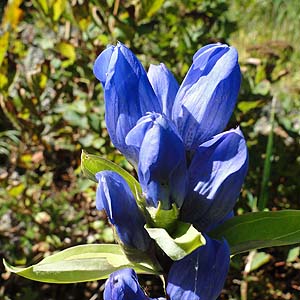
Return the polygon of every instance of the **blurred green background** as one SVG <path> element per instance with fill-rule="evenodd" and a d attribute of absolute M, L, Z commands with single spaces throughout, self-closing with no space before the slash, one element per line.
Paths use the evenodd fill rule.
<path fill-rule="evenodd" d="M 92 68 L 95 58 L 109 44 L 121 41 L 131 48 L 147 69 L 150 63 L 164 62 L 181 82 L 191 63 L 194 52 L 203 45 L 217 41 L 229 43 L 239 50 L 243 81 L 238 104 L 228 127 L 240 125 L 246 137 L 250 154 L 249 172 L 236 209 L 237 214 L 257 210 L 257 205 L 263 198 L 269 210 L 300 209 L 300 43 L 300 4 L 298 0 L 212 0 L 140 0 L 91 0 L 30 0 L 0 1 L 0 255 L 16 266 L 34 264 L 51 253 L 74 245 L 97 242 L 113 242 L 113 236 L 104 214 L 95 210 L 95 184 L 82 176 L 80 169 L 80 154 L 82 149 L 104 156 L 132 172 L 130 166 L 111 145 L 105 126 L 102 88 L 93 75 Z M 300 299 L 300 270 L 299 246 L 266 249 L 235 257 L 221 299 L 251 300 L 274 299 Z M 7 273 L 0 263 L 0 299 L 67 299 L 102 299 L 103 282 L 63 285 L 36 283 Z M 159 296 L 161 284 L 158 278 L 143 276 L 140 281 L 152 297 Z"/>

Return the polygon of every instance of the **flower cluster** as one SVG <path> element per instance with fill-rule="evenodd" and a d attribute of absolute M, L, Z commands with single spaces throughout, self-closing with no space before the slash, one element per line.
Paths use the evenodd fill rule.
<path fill-rule="evenodd" d="M 113 144 L 136 168 L 144 199 L 144 207 L 151 217 L 158 212 L 177 211 L 176 220 L 192 224 L 205 237 L 206 243 L 182 259 L 172 262 L 164 271 L 167 275 L 166 291 L 168 299 L 175 300 L 215 300 L 221 292 L 229 266 L 230 255 L 229 246 L 225 240 L 219 241 L 210 238 L 208 232 L 233 215 L 232 210 L 238 197 L 248 166 L 248 157 L 245 139 L 239 128 L 224 131 L 233 111 L 240 86 L 241 77 L 237 51 L 232 47 L 218 43 L 205 46 L 195 53 L 192 65 L 180 87 L 172 74 L 163 63 L 157 66 L 151 65 L 147 74 L 133 53 L 123 44 L 119 43 L 115 46 L 110 46 L 99 55 L 94 65 L 94 74 L 102 84 L 104 89 L 107 128 Z M 145 228 L 145 224 L 152 226 L 163 224 L 165 220 L 160 220 L 157 224 L 140 209 L 133 194 L 125 180 L 118 174 L 111 171 L 103 171 L 96 174 L 98 185 L 96 200 L 97 208 L 105 210 L 110 221 L 114 226 L 122 245 L 127 249 L 135 249 L 147 254 L 153 251 L 153 242 Z M 150 299 L 139 286 L 135 272 L 129 268 L 113 273 L 107 281 L 104 296 L 104 300 L 117 299 Z"/>

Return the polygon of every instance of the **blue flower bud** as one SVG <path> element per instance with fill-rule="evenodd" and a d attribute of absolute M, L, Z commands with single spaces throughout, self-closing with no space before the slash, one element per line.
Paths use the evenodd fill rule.
<path fill-rule="evenodd" d="M 163 209 L 171 209 L 172 203 L 176 203 L 177 207 L 180 208 L 182 204 L 185 195 L 187 183 L 187 174 L 185 153 L 184 146 L 175 126 L 163 114 L 151 113 L 141 118 L 137 124 L 128 134 L 125 141 L 128 145 L 136 147 L 139 154 L 138 175 L 141 186 L 146 197 L 147 203 L 151 206 L 157 207 L 160 200 Z"/>
<path fill-rule="evenodd" d="M 235 204 L 241 189 L 248 167 L 248 155 L 246 142 L 242 133 L 239 128 L 220 134 L 199 146 L 196 151 L 189 168 L 189 190 L 181 211 L 181 218 L 185 221 L 192 223 L 198 230 L 206 232 L 208 228 L 222 221 L 233 208 Z"/>
<path fill-rule="evenodd" d="M 137 276 L 134 270 L 128 268 L 126 269 L 118 270 L 111 274 L 105 284 L 104 296 L 104 300 L 155 300 L 146 296 L 144 292 L 141 288 L 139 284 Z M 162 297 L 156 300 L 165 300 Z"/>
<path fill-rule="evenodd" d="M 188 151 L 194 152 L 199 145 L 224 130 L 233 111 L 240 86 L 241 76 L 238 61 L 238 55 L 236 49 L 222 44 L 208 45 L 200 49 L 194 56 L 193 63 L 179 89 L 173 106 L 172 117 L 183 139 L 185 146 Z"/>
<path fill-rule="evenodd" d="M 98 180 L 98 184 L 96 196 L 96 206 L 98 210 L 104 209 L 110 221 L 115 227 L 117 233 L 121 241 L 125 246 L 138 249 L 145 252 L 149 247 L 151 239 L 144 227 L 145 223 L 144 217 L 138 207 L 134 197 L 126 181 L 117 173 L 110 171 L 103 171 L 96 174 L 96 179 Z"/>
<path fill-rule="evenodd" d="M 107 129 L 113 144 L 134 164 L 137 165 L 137 154 L 132 147 L 128 147 L 125 142 L 125 138 L 128 132 L 135 126 L 137 121 L 147 112 L 162 112 L 161 104 L 157 98 L 149 81 L 146 73 L 142 65 L 131 51 L 121 43 L 118 43 L 117 46 L 111 46 L 102 52 L 96 60 L 94 66 L 94 73 L 97 78 L 104 86 L 105 107 L 106 113 L 105 117 Z"/>

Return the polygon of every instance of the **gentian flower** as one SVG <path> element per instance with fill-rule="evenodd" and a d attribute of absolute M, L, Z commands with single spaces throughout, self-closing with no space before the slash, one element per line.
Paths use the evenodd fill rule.
<path fill-rule="evenodd" d="M 96 206 L 98 210 L 104 209 L 108 217 L 111 224 L 113 224 L 121 241 L 126 247 L 138 249 L 145 252 L 149 247 L 151 239 L 144 228 L 145 223 L 145 219 L 138 207 L 134 197 L 126 181 L 117 173 L 110 171 L 103 171 L 96 174 L 96 178 L 98 181 L 98 185 L 96 195 Z"/>
<path fill-rule="evenodd" d="M 161 112 L 161 104 L 157 98 L 153 90 L 143 67 L 132 52 L 119 42 L 117 46 L 110 46 L 99 55 L 94 64 L 94 73 L 96 77 L 102 84 L 104 88 L 106 115 L 105 113 L 106 126 L 113 144 L 134 164 L 138 162 L 137 154 L 132 147 L 129 147 L 125 142 L 125 138 L 128 133 L 136 124 L 139 118 L 148 112 Z"/>
<path fill-rule="evenodd" d="M 241 78 L 237 52 L 235 48 L 217 43 L 203 47 L 193 56 L 193 63 L 180 87 L 175 99 L 172 112 L 172 117 L 184 141 L 187 150 L 193 152 L 202 143 L 224 130 L 233 111 L 240 86 Z"/>
<path fill-rule="evenodd" d="M 206 244 L 180 260 L 173 262 L 168 275 L 167 293 L 171 300 L 215 300 L 221 292 L 229 266 L 229 247 L 226 241 L 217 241 L 210 239 L 207 233 L 233 215 L 232 211 L 239 194 L 248 166 L 248 156 L 245 139 L 239 128 L 223 132 L 233 111 L 240 86 L 241 77 L 236 48 L 218 43 L 205 46 L 195 53 L 192 65 L 180 86 L 165 65 L 151 66 L 147 74 L 138 60 L 131 51 L 119 42 L 116 47 L 110 46 L 98 56 L 94 66 L 94 74 L 101 82 L 104 88 L 107 128 L 113 143 L 136 168 L 147 205 L 156 208 L 160 202 L 162 210 L 170 210 L 174 203 L 180 211 L 179 220 L 192 224 L 205 235 Z M 107 202 L 119 201 L 116 194 Z M 125 230 L 128 235 L 130 228 L 123 223 Z M 144 236 L 139 224 L 139 235 Z"/>
<path fill-rule="evenodd" d="M 146 296 L 144 292 L 141 288 L 138 282 L 137 276 L 133 269 L 126 269 L 118 270 L 111 274 L 109 278 L 105 284 L 104 296 L 104 300 L 155 300 Z M 163 298 L 159 298 L 158 300 L 163 300 Z"/>
<path fill-rule="evenodd" d="M 160 200 L 164 209 L 171 209 L 172 203 L 176 203 L 177 207 L 181 207 L 185 194 L 187 183 L 187 170 L 184 145 L 173 123 L 164 115 L 156 113 L 149 113 L 138 121 L 136 126 L 129 132 L 126 138 L 126 144 L 135 147 L 139 153 L 138 174 L 139 180 L 147 201 L 150 206 L 157 207 Z M 169 148 L 172 144 L 172 149 Z"/>
<path fill-rule="evenodd" d="M 248 165 L 248 156 L 245 139 L 239 128 L 237 128 L 220 134 L 199 146 L 195 152 L 189 168 L 189 191 L 181 211 L 181 218 L 185 221 L 192 223 L 198 230 L 205 232 L 214 224 L 220 223 L 232 210 L 238 197 L 242 185 L 245 177 Z"/>

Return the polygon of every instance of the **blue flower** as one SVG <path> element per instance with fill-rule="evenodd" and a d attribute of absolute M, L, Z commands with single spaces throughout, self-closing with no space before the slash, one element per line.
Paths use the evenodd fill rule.
<path fill-rule="evenodd" d="M 161 104 L 157 98 L 148 79 L 147 75 L 142 65 L 131 51 L 122 44 L 118 42 L 117 46 L 110 46 L 99 55 L 94 64 L 94 73 L 96 77 L 102 84 L 104 88 L 106 118 L 106 125 L 112 142 L 133 164 L 137 164 L 137 154 L 132 147 L 129 147 L 125 142 L 125 138 L 127 134 L 136 124 L 139 119 L 145 114 L 153 111 L 158 112 L 162 112 Z"/>
<path fill-rule="evenodd" d="M 147 232 L 144 228 L 145 223 L 145 219 L 138 207 L 134 197 L 126 181 L 117 173 L 110 171 L 103 171 L 96 174 L 96 179 L 98 180 L 98 184 L 96 196 L 96 206 L 98 210 L 104 209 L 112 225 L 113 224 L 120 239 L 123 244 L 128 247 L 138 249 L 145 252 L 149 247 L 151 240 Z"/>
<path fill-rule="evenodd" d="M 137 124 L 128 134 L 126 138 L 126 143 L 131 146 L 136 147 L 139 154 L 138 173 L 139 180 L 147 201 L 150 206 L 157 207 L 160 200 L 163 209 L 170 210 L 173 202 L 180 208 L 183 202 L 185 195 L 187 183 L 187 170 L 184 145 L 173 123 L 164 115 L 156 113 L 149 113 L 140 119 Z"/>
<path fill-rule="evenodd" d="M 180 87 L 175 99 L 172 112 L 172 117 L 183 139 L 187 150 L 193 152 L 202 143 L 224 130 L 234 109 L 238 93 L 240 87 L 241 77 L 238 61 L 238 55 L 235 48 L 217 43 L 203 47 L 193 56 L 193 63 Z"/>
<path fill-rule="evenodd" d="M 195 152 L 189 168 L 189 187 L 188 192 L 181 210 L 181 216 L 182 220 L 192 223 L 199 231 L 208 232 L 208 228 L 220 222 L 232 211 L 241 189 L 248 167 L 248 154 L 245 140 L 243 135 L 239 128 L 230 130 L 217 135 L 208 141 L 200 145 Z"/>
<path fill-rule="evenodd" d="M 146 296 L 144 292 L 139 285 L 136 273 L 131 269 L 122 269 L 115 272 L 111 274 L 109 278 L 105 284 L 104 296 L 104 300 L 155 300 Z M 158 300 L 163 300 L 163 298 L 159 298 Z"/>

